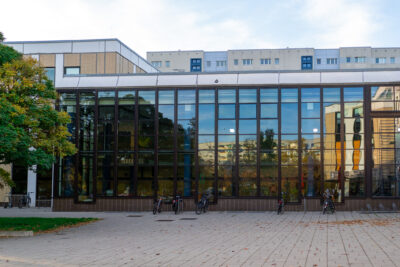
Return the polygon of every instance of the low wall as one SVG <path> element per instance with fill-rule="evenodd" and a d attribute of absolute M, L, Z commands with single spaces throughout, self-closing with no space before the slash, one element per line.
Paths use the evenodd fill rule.
<path fill-rule="evenodd" d="M 91 204 L 79 203 L 74 203 L 73 199 L 67 198 L 56 198 L 53 202 L 53 211 L 151 211 L 153 207 L 153 199 L 145 199 L 103 198 L 105 199 L 98 198 L 95 203 Z M 209 206 L 209 210 L 214 211 L 274 211 L 277 207 L 277 199 L 219 199 L 217 204 L 213 204 Z M 379 210 L 381 204 L 386 210 L 391 210 L 394 202 L 400 210 L 400 199 L 346 199 L 344 203 L 337 203 L 335 208 L 339 211 L 348 211 L 367 210 L 367 204 L 369 204 L 373 210 Z M 307 199 L 301 203 L 290 203 L 285 205 L 285 211 L 321 211 L 320 199 Z M 195 207 L 195 202 L 191 199 L 184 199 L 184 211 L 194 211 Z M 166 203 L 163 207 L 163 211 L 170 211 L 172 206 Z"/>

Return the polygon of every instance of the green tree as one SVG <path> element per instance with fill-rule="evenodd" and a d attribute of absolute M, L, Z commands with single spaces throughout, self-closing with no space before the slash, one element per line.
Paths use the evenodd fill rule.
<path fill-rule="evenodd" d="M 76 154 L 76 147 L 67 139 L 70 135 L 66 126 L 70 122 L 70 118 L 68 114 L 64 112 L 59 112 L 55 110 L 54 105 L 56 97 L 56 92 L 51 81 L 48 80 L 44 69 L 40 67 L 34 59 L 22 59 L 22 55 L 13 49 L 0 44 L 0 164 L 8 164 L 13 163 L 28 167 L 35 165 L 49 169 L 55 161 L 57 156 L 62 157 L 68 155 Z M 0 167 L 0 186 L 8 185 L 12 185 L 9 173 Z"/>

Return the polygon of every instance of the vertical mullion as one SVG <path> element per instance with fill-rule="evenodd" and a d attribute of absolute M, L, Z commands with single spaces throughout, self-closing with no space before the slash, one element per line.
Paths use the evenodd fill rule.
<path fill-rule="evenodd" d="M 301 133 L 302 135 L 301 128 L 301 115 L 302 117 L 301 110 L 301 88 L 297 88 L 298 98 L 298 202 L 302 203 L 301 202 L 301 187 L 302 167 L 302 142 Z"/>
<path fill-rule="evenodd" d="M 93 202 L 95 202 L 97 194 L 97 147 L 98 149 L 97 143 L 98 139 L 97 136 L 98 116 L 98 90 L 96 90 L 95 93 L 95 107 L 94 111 L 95 113 L 94 132 L 94 146 L 93 165 L 93 175 L 92 179 L 93 185 Z"/>
<path fill-rule="evenodd" d="M 214 115 L 215 113 L 214 120 L 214 170 L 214 195 L 215 201 L 217 204 L 218 198 L 218 182 L 219 184 L 218 175 L 218 118 L 219 114 L 218 101 L 219 89 L 215 87 L 214 92 Z M 198 199 L 197 197 L 196 202 Z"/>
<path fill-rule="evenodd" d="M 135 90 L 135 104 L 134 102 L 135 107 L 134 109 L 135 111 L 134 116 L 135 114 L 134 127 L 134 186 L 133 195 L 137 197 L 137 192 L 138 178 L 137 180 L 138 172 L 138 141 L 139 121 L 139 108 L 138 104 L 139 100 L 138 94 L 138 90 Z"/>
<path fill-rule="evenodd" d="M 345 140 L 345 132 L 344 125 L 345 127 L 344 120 L 344 90 L 342 86 L 340 89 L 341 90 L 340 95 L 340 130 L 341 150 L 341 163 L 340 172 L 338 175 L 342 178 L 340 187 L 341 187 L 341 195 L 342 197 L 341 202 L 344 202 L 345 194 L 344 190 L 345 180 L 344 174 L 345 164 L 345 148 L 344 144 Z"/>
<path fill-rule="evenodd" d="M 281 192 L 282 190 L 281 185 L 282 181 L 281 160 L 281 120 L 282 122 L 281 113 L 281 89 L 279 86 L 278 91 L 278 180 L 278 199 L 280 199 L 282 193 Z"/>
<path fill-rule="evenodd" d="M 236 124 L 235 139 L 236 137 L 235 144 L 236 142 L 235 149 L 235 163 L 236 161 L 235 168 L 235 196 L 238 197 L 239 197 L 239 180 L 240 182 L 239 175 L 239 88 L 237 87 L 235 88 L 236 94 L 235 114 L 236 121 L 235 119 Z"/>
<path fill-rule="evenodd" d="M 372 146 L 371 139 L 372 141 L 371 113 L 371 86 L 364 86 L 364 100 L 363 105 L 364 113 L 363 117 L 364 123 L 364 151 L 362 151 L 364 154 L 364 170 L 365 174 L 364 177 L 365 191 L 364 193 L 366 198 L 371 198 L 372 196 Z M 370 117 L 371 119 L 365 119 Z"/>
<path fill-rule="evenodd" d="M 158 121 L 158 109 L 159 111 L 158 104 L 158 96 L 159 88 L 156 88 L 155 93 L 155 104 L 154 123 L 155 127 L 154 132 L 154 155 L 155 155 L 154 159 L 155 164 L 154 169 L 154 175 L 153 179 L 154 183 L 154 197 L 156 200 L 158 193 L 158 136 L 159 132 Z"/>
<path fill-rule="evenodd" d="M 324 137 L 323 126 L 324 122 L 323 113 L 323 88 L 320 88 L 320 148 L 321 166 L 320 173 L 321 177 L 320 192 L 324 192 L 325 183 L 324 180 L 324 150 L 325 152 L 324 143 Z"/>
<path fill-rule="evenodd" d="M 177 127 L 178 121 L 177 123 L 178 117 L 177 111 L 178 109 L 177 101 L 178 97 L 178 89 L 175 88 L 174 91 L 174 145 L 173 143 L 174 149 L 174 165 L 173 176 L 174 174 L 173 189 L 174 195 L 178 194 L 177 193 L 177 185 L 178 161 L 178 154 L 177 149 L 178 151 L 177 142 L 178 136 Z"/>
<path fill-rule="evenodd" d="M 119 103 L 118 98 L 118 92 L 119 91 L 115 90 L 114 113 L 114 189 L 114 196 L 117 196 L 118 184 L 118 138 L 119 124 L 119 120 L 118 107 Z"/>
<path fill-rule="evenodd" d="M 193 197 L 198 195 L 199 174 L 199 170 L 198 153 L 198 135 L 199 129 L 198 125 L 199 103 L 199 91 L 197 87 L 195 90 L 195 99 L 196 97 L 195 104 L 195 145 L 194 150 L 195 156 L 194 154 L 195 160 L 195 182 L 194 187 L 195 185 L 194 191 L 194 195 Z"/>
<path fill-rule="evenodd" d="M 257 182 L 256 180 L 257 188 L 257 192 L 256 194 L 259 198 L 261 195 L 261 191 L 260 167 L 260 88 L 255 89 L 257 90 L 256 114 L 256 121 L 257 125 L 256 136 L 256 150 L 257 148 L 256 155 L 256 176 Z"/>
<path fill-rule="evenodd" d="M 80 94 L 78 91 L 76 94 L 76 113 L 75 130 L 76 128 L 75 135 L 75 145 L 77 149 L 77 151 L 76 155 L 74 155 L 75 166 L 74 179 L 74 201 L 78 203 L 78 180 L 79 164 L 80 154 L 79 141 L 80 121 Z"/>

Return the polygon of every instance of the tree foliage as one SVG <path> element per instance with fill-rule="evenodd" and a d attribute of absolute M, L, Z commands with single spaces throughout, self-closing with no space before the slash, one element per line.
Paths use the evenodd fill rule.
<path fill-rule="evenodd" d="M 66 126 L 70 122 L 70 118 L 68 114 L 64 112 L 59 112 L 55 110 L 54 105 L 56 97 L 56 92 L 51 82 L 47 78 L 44 69 L 39 66 L 36 60 L 32 59 L 22 59 L 21 55 L 13 49 L 0 44 L 0 59 L 6 59 L 4 63 L 0 63 L 0 164 L 8 164 L 12 163 L 28 167 L 35 165 L 48 169 L 52 166 L 57 156 L 62 157 L 76 153 L 76 147 L 67 139 L 70 135 Z M 11 184 L 9 174 L 4 170 L 0 168 L 0 185 Z"/>

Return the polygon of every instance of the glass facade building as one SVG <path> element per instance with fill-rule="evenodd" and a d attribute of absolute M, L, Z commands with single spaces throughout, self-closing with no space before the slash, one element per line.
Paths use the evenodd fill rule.
<path fill-rule="evenodd" d="M 138 88 L 59 90 L 58 108 L 68 113 L 72 119 L 68 127 L 71 134 L 70 140 L 75 143 L 79 151 L 76 155 L 59 160 L 56 165 L 54 191 L 56 198 L 73 198 L 76 203 L 95 203 L 96 199 L 119 198 L 150 198 L 180 194 L 185 198 L 196 200 L 204 193 L 211 194 L 213 204 L 222 199 L 256 199 L 277 198 L 281 193 L 288 203 L 300 203 L 304 198 L 317 199 L 325 189 L 333 190 L 336 202 L 343 202 L 347 199 L 400 197 L 400 85 L 364 86 L 295 86 L 273 87 L 264 86 L 250 87 Z"/>

